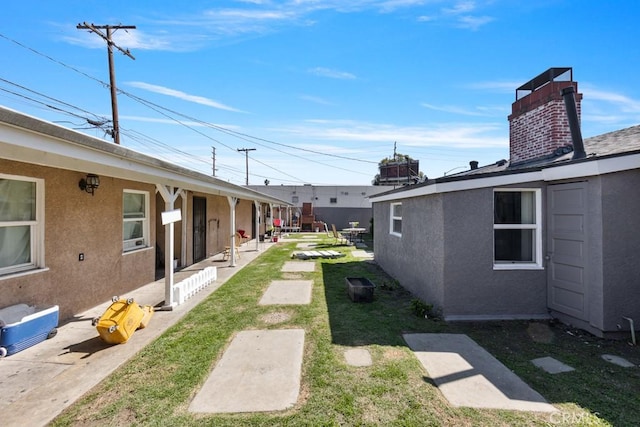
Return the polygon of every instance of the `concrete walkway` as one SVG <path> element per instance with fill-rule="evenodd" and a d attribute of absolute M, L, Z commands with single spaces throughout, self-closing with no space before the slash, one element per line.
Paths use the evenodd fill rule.
<path fill-rule="evenodd" d="M 545 412 L 554 412 L 558 410 L 550 404 L 538 393 L 532 389 L 516 375 L 465 334 L 404 334 L 404 339 L 427 371 L 430 377 L 453 406 L 464 407 Z"/>
<path fill-rule="evenodd" d="M 104 312 L 112 301 L 107 301 L 77 316 L 69 322 L 60 325 L 56 337 L 0 360 L 0 388 L 3 394 L 0 404 L 0 423 L 3 427 L 18 426 L 45 426 L 64 410 L 180 319 L 194 307 L 245 266 L 274 244 L 270 243 L 260 243 L 260 252 L 255 250 L 255 241 L 251 241 L 239 247 L 241 256 L 234 267 L 229 267 L 229 261 L 221 261 L 221 254 L 193 265 L 175 273 L 174 280 L 175 284 L 209 266 L 217 266 L 217 281 L 202 290 L 172 311 L 161 311 L 154 314 L 147 328 L 137 331 L 127 343 L 119 345 L 107 345 L 100 340 L 91 320 Z M 164 278 L 121 296 L 132 297 L 141 304 L 160 306 L 164 299 Z"/>
<path fill-rule="evenodd" d="M 285 410 L 295 405 L 299 396 L 305 331 L 301 329 L 285 329 L 281 330 L 254 330 L 238 332 L 200 391 L 189 406 L 190 412 L 215 413 L 258 412 Z"/>

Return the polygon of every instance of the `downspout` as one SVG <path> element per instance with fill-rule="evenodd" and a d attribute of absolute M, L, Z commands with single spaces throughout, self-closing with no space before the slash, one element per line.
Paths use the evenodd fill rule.
<path fill-rule="evenodd" d="M 568 119 L 571 135 L 573 146 L 573 155 L 572 160 L 581 159 L 586 157 L 583 140 L 581 134 L 574 93 L 575 91 L 574 86 L 569 86 L 562 89 L 562 94 L 564 101 Z"/>

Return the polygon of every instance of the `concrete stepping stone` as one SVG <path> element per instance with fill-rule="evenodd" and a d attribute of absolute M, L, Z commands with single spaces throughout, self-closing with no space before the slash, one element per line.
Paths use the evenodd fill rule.
<path fill-rule="evenodd" d="M 289 261 L 284 263 L 283 267 L 281 269 L 282 272 L 315 272 L 315 262 L 293 261 Z"/>
<path fill-rule="evenodd" d="M 353 250 L 351 255 L 357 258 L 373 258 L 373 253 L 368 252 L 363 250 Z"/>
<path fill-rule="evenodd" d="M 457 407 L 466 407 L 544 412 L 554 412 L 558 410 L 546 401 L 541 395 L 531 388 L 515 374 L 465 334 L 420 334 L 404 334 L 403 338 L 426 370 L 429 376 L 433 380 L 450 404 Z"/>
<path fill-rule="evenodd" d="M 312 291 L 313 281 L 311 280 L 282 280 L 280 281 L 272 281 L 270 285 L 265 292 L 258 304 L 261 305 L 297 305 L 310 304 Z"/>
<path fill-rule="evenodd" d="M 536 366 L 551 374 L 556 374 L 566 372 L 570 372 L 575 370 L 574 368 L 559 361 L 551 357 L 544 357 L 540 358 L 534 359 L 530 361 Z"/>
<path fill-rule="evenodd" d="M 352 366 L 359 367 L 364 367 L 372 365 L 372 358 L 370 352 L 366 349 L 349 349 L 344 352 L 346 363 Z"/>
<path fill-rule="evenodd" d="M 305 242 L 301 243 L 297 243 L 296 245 L 296 248 L 301 249 L 305 249 L 312 248 L 317 246 L 317 243 Z"/>
<path fill-rule="evenodd" d="M 602 356 L 601 354 L 602 359 L 603 359 L 608 362 L 624 368 L 634 367 L 637 366 L 627 360 L 619 356 L 607 354 L 603 354 Z"/>
<path fill-rule="evenodd" d="M 189 411 L 200 413 L 228 413 L 278 411 L 285 410 L 295 405 L 299 396 L 305 332 L 301 329 L 291 329 L 289 330 L 255 330 L 239 332 L 229 346 L 203 386 L 189 406 Z"/>

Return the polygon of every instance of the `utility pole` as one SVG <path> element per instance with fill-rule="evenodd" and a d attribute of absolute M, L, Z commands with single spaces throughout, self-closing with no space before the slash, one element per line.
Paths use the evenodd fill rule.
<path fill-rule="evenodd" d="M 247 187 L 249 185 L 248 164 L 248 152 L 250 151 L 254 151 L 257 149 L 253 148 L 243 148 L 241 149 L 237 149 L 238 152 L 245 152 L 246 162 L 246 183 Z"/>
<path fill-rule="evenodd" d="M 120 144 L 119 125 L 118 119 L 117 96 L 117 92 L 115 78 L 115 71 L 113 59 L 113 47 L 114 47 L 130 58 L 135 60 L 127 48 L 126 51 L 112 42 L 112 33 L 119 29 L 136 29 L 136 26 L 113 25 L 95 25 L 84 22 L 83 24 L 78 24 L 76 29 L 87 29 L 97 34 L 107 42 L 108 52 L 108 57 L 110 81 L 112 112 L 113 128 L 111 133 L 114 140 L 115 144 Z M 105 34 L 100 30 L 106 30 L 106 34 Z"/>
<path fill-rule="evenodd" d="M 216 175 L 216 170 L 217 170 L 215 166 L 216 160 L 216 148 L 212 146 L 212 176 L 215 177 Z"/>

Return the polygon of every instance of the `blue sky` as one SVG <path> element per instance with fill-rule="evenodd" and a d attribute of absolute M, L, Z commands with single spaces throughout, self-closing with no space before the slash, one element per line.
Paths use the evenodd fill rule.
<path fill-rule="evenodd" d="M 110 141 L 103 128 L 93 126 L 111 118 L 111 107 L 106 43 L 97 35 L 75 28 L 79 23 L 136 25 L 136 30 L 117 30 L 112 37 L 118 46 L 129 50 L 136 60 L 114 52 L 116 76 L 122 145 L 211 175 L 213 146 L 216 153 L 216 177 L 241 185 L 245 183 L 245 154 L 237 149 L 256 148 L 249 152 L 249 184 L 295 184 L 368 185 L 377 172 L 377 163 L 397 150 L 420 161 L 420 170 L 430 178 L 464 170 L 472 159 L 483 165 L 508 157 L 508 120 L 517 87 L 551 67 L 570 67 L 584 97 L 582 105 L 582 133 L 585 138 L 640 123 L 640 31 L 638 23 L 640 1 L 535 0 L 367 0 L 109 1 L 4 1 L 0 18 L 0 104 Z"/>

